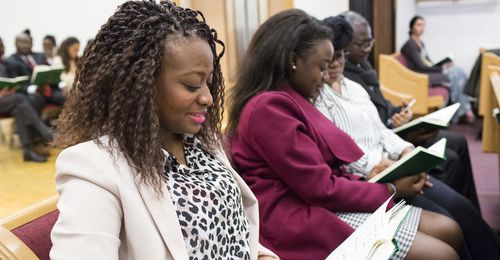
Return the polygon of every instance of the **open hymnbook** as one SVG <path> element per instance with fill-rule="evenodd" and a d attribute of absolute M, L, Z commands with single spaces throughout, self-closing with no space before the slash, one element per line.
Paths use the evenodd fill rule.
<path fill-rule="evenodd" d="M 339 246 L 325 259 L 330 260 L 349 260 L 354 259 L 387 260 L 394 253 L 398 250 L 398 244 L 394 238 L 402 225 L 412 206 L 406 205 L 403 199 L 391 209 L 386 211 L 388 204 L 392 197 L 383 203 L 380 207 Z"/>
<path fill-rule="evenodd" d="M 427 115 L 420 117 L 392 130 L 400 136 L 404 136 L 409 133 L 422 129 L 426 129 L 426 132 L 430 132 L 436 129 L 447 128 L 452 118 L 460 106 L 459 102 L 436 111 Z"/>
<path fill-rule="evenodd" d="M 61 73 L 64 71 L 64 66 L 56 66 L 40 65 L 36 65 L 34 68 L 33 73 L 31 79 L 31 84 L 36 85 L 52 84 L 56 84 L 60 82 Z"/>
<path fill-rule="evenodd" d="M 20 77 L 12 78 L 8 78 L 0 77 L 0 90 L 6 87 L 10 90 L 14 88 L 16 88 L 26 84 L 29 82 L 29 77 L 27 76 L 18 76 Z"/>
<path fill-rule="evenodd" d="M 417 147 L 409 153 L 367 181 L 370 182 L 388 183 L 400 178 L 423 172 L 426 172 L 434 167 L 439 163 L 445 160 L 446 139 L 444 137 L 428 148 L 420 147 L 422 146 Z"/>
<path fill-rule="evenodd" d="M 442 66 L 448 63 L 453 62 L 454 56 L 451 52 L 447 52 L 449 53 L 446 53 L 444 57 L 443 57 L 433 64 L 432 63 L 432 67 L 444 67 Z"/>

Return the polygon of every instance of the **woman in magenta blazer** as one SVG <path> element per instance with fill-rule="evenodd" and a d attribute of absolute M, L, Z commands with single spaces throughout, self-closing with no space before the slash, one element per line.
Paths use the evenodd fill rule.
<path fill-rule="evenodd" d="M 283 259 L 324 259 L 354 231 L 352 220 L 362 215 L 366 217 L 383 203 L 397 189 L 396 197 L 418 193 L 424 185 L 426 178 L 423 174 L 400 179 L 392 185 L 368 183 L 351 174 L 346 173 L 343 165 L 357 160 L 362 156 L 362 152 L 348 135 L 341 131 L 318 111 L 308 99 L 315 99 L 327 75 L 327 68 L 334 54 L 329 31 L 320 22 L 299 10 L 288 10 L 269 18 L 255 33 L 242 63 L 237 81 L 229 100 L 229 116 L 228 133 L 231 140 L 231 154 L 234 162 L 244 179 L 258 198 L 260 214 L 260 241 Z M 412 219 L 405 228 L 406 249 L 394 255 L 394 259 L 459 259 L 453 247 L 458 247 L 461 242 L 461 230 L 450 218 L 413 208 L 411 212 Z"/>

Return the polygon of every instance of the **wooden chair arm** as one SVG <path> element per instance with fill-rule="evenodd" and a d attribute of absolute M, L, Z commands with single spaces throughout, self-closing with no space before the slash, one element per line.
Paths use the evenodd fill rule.
<path fill-rule="evenodd" d="M 23 209 L 15 213 L 0 219 L 0 226 L 3 226 L 9 230 L 12 230 L 42 216 L 43 216 L 57 209 L 56 208 L 57 201 L 59 197 L 57 194 L 53 196 L 48 198 L 44 200 L 33 205 Z"/>
<path fill-rule="evenodd" d="M 0 225 L 0 259 L 21 260 L 35 260 L 39 259 L 33 252 L 30 248 L 6 228 Z"/>
<path fill-rule="evenodd" d="M 407 101 L 412 99 L 413 97 L 411 95 L 399 92 L 387 87 L 382 84 L 380 84 L 380 89 L 384 97 L 393 103 L 396 103 L 392 101 L 394 100 L 398 100 L 398 102 L 401 102 L 403 100 Z"/>

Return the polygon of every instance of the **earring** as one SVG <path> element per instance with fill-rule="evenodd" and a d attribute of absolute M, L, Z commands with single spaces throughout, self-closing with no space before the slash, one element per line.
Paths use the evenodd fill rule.
<path fill-rule="evenodd" d="M 292 65 L 292 70 L 296 70 L 297 66 L 296 68 L 296 65 Z"/>

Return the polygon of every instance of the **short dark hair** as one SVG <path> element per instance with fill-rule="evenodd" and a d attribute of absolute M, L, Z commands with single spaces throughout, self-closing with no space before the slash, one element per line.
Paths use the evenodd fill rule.
<path fill-rule="evenodd" d="M 278 89 L 288 80 L 292 74 L 292 66 L 291 61 L 292 55 L 296 55 L 300 57 L 305 57 L 318 41 L 331 38 L 331 31 L 317 19 L 298 9 L 290 9 L 276 14 L 271 17 L 262 24 L 254 34 L 240 66 L 235 86 L 232 88 L 228 102 L 229 116 L 227 131 L 231 134 L 236 129 L 240 115 L 246 103 L 259 92 Z"/>
<path fill-rule="evenodd" d="M 353 37 L 353 29 L 351 25 L 347 21 L 343 15 L 339 15 L 337 16 L 333 16 L 325 18 L 322 22 L 332 30 L 333 34 L 332 42 L 336 52 L 343 49 L 352 41 Z"/>
<path fill-rule="evenodd" d="M 43 39 L 43 41 L 47 40 L 51 41 L 54 46 L 58 45 L 56 44 L 56 40 L 54 36 L 52 35 L 46 35 Z"/>
<path fill-rule="evenodd" d="M 412 29 L 417 21 L 420 20 L 424 20 L 424 18 L 423 17 L 419 15 L 415 15 L 410 21 L 409 26 L 409 34 L 411 37 L 411 33 Z"/>

